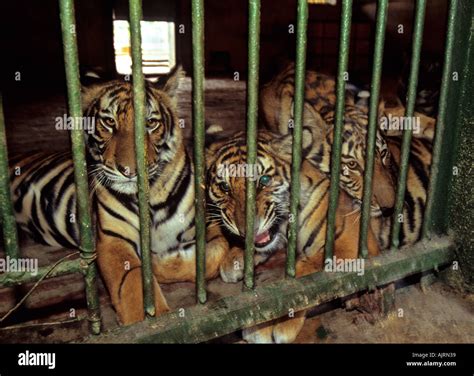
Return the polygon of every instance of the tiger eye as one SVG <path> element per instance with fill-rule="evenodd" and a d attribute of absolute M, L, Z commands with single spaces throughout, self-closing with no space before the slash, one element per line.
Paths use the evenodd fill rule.
<path fill-rule="evenodd" d="M 113 127 L 115 124 L 115 119 L 111 117 L 106 117 L 101 119 L 104 124 L 105 125 L 109 127 Z"/>
<path fill-rule="evenodd" d="M 261 176 L 259 180 L 259 184 L 263 186 L 267 186 L 269 185 L 271 181 L 271 177 L 268 175 L 265 175 Z"/>
<path fill-rule="evenodd" d="M 230 187 L 228 183 L 224 181 L 219 184 L 219 185 L 221 189 L 225 192 L 229 192 L 230 191 Z"/>
<path fill-rule="evenodd" d="M 347 162 L 349 163 L 347 164 L 350 169 L 353 169 L 357 168 L 358 165 L 357 162 L 353 161 L 349 161 L 351 162 Z"/>
<path fill-rule="evenodd" d="M 156 128 L 159 124 L 159 120 L 151 118 L 147 120 L 147 126 L 151 128 Z"/>

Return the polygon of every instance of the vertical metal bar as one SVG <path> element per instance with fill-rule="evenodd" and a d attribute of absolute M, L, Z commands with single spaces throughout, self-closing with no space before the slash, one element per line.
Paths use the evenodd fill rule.
<path fill-rule="evenodd" d="M 9 170 L 8 163 L 8 156 L 3 108 L 3 100 L 1 92 L 0 94 L 0 178 L 0 213 L 2 221 L 3 236 L 4 242 L 4 248 L 7 256 L 11 258 L 18 258 L 19 254 L 18 237 L 14 212 L 10 192 Z"/>
<path fill-rule="evenodd" d="M 260 0 L 249 0 L 248 48 L 248 68 L 247 91 L 247 128 L 246 132 L 247 152 L 247 157 L 246 164 L 254 166 L 257 160 L 257 134 L 258 100 L 259 68 L 260 17 Z M 246 288 L 254 288 L 254 229 L 256 189 L 254 179 L 246 179 L 246 223 L 245 246 L 244 273 L 244 284 Z"/>
<path fill-rule="evenodd" d="M 423 39 L 423 32 L 426 4 L 426 0 L 417 0 L 413 36 L 413 46 L 411 62 L 411 68 L 409 80 L 407 104 L 405 116 L 407 118 L 413 117 L 417 93 L 417 88 L 421 48 Z M 395 208 L 393 218 L 393 224 L 391 238 L 391 246 L 393 250 L 399 247 L 399 235 L 401 223 L 398 219 L 403 210 L 407 180 L 407 176 L 409 165 L 409 159 L 412 134 L 412 130 L 405 130 L 402 141 L 400 163 L 400 167 Z"/>
<path fill-rule="evenodd" d="M 338 202 L 339 192 L 340 169 L 341 157 L 342 133 L 344 117 L 345 99 L 345 76 L 347 71 L 350 47 L 351 15 L 352 17 L 352 0 L 343 0 L 342 4 L 340 37 L 339 58 L 338 72 L 336 93 L 337 93 L 335 121 L 331 160 L 331 179 L 327 224 L 325 248 L 325 260 L 332 259 L 333 255 L 334 238 L 336 211 Z"/>
<path fill-rule="evenodd" d="M 150 224 L 149 191 L 148 170 L 145 146 L 145 128 L 146 106 L 144 75 L 142 70 L 141 31 L 140 24 L 142 17 L 142 5 L 141 0 L 130 0 L 129 5 L 132 58 L 133 92 L 134 120 L 135 149 L 136 155 L 140 229 L 140 250 L 142 265 L 143 291 L 144 297 L 144 306 L 145 312 L 149 315 L 154 316 L 155 314 L 152 267 L 151 263 L 150 242 Z"/>
<path fill-rule="evenodd" d="M 432 213 L 439 183 L 438 178 L 440 174 L 440 160 L 442 145 L 442 140 L 441 135 L 445 133 L 447 111 L 446 110 L 448 102 L 448 94 L 451 81 L 453 58 L 452 60 L 455 35 L 455 20 L 458 9 L 458 0 L 451 0 L 449 11 L 447 30 L 445 52 L 445 56 L 439 102 L 439 108 L 434 141 L 432 162 L 430 174 L 430 181 L 422 230 L 422 237 L 426 238 L 430 237 L 433 227 Z"/>
<path fill-rule="evenodd" d="M 74 164 L 74 168 L 77 208 L 79 218 L 81 258 L 86 266 L 85 273 L 85 286 L 89 317 L 93 333 L 98 334 L 100 330 L 100 307 L 96 283 L 97 275 L 97 269 L 94 261 L 95 255 L 95 247 L 90 212 L 87 168 L 85 156 L 85 146 L 83 130 L 81 130 L 80 123 L 82 118 L 81 93 L 79 74 L 79 65 L 77 47 L 75 17 L 73 0 L 59 0 L 65 66 L 69 113 L 73 119 L 75 125 L 71 131 L 72 155 Z"/>
<path fill-rule="evenodd" d="M 376 34 L 375 41 L 372 78 L 371 85 L 371 93 L 369 115 L 369 123 L 367 137 L 367 141 L 366 158 L 364 172 L 364 179 L 362 213 L 359 242 L 359 252 L 361 257 L 367 257 L 368 253 L 367 244 L 367 236 L 370 219 L 370 214 L 372 191 L 372 181 L 374 165 L 374 156 L 377 126 L 378 124 L 378 107 L 380 88 L 383 58 L 383 54 L 388 5 L 388 0 L 379 0 L 377 8 Z"/>
<path fill-rule="evenodd" d="M 298 222 L 298 213 L 300 190 L 300 179 L 302 139 L 302 128 L 304 101 L 305 77 L 306 51 L 307 36 L 308 10 L 307 0 L 298 0 L 297 17 L 296 54 L 295 79 L 294 121 L 292 152 L 290 203 L 290 218 L 288 232 L 288 245 L 286 271 L 287 276 L 291 277 L 295 277 L 295 265 L 297 244 Z"/>
<path fill-rule="evenodd" d="M 205 136 L 204 109 L 204 8 L 204 4 L 203 0 L 192 0 L 192 34 L 193 56 L 193 125 L 194 147 L 195 181 L 195 208 L 196 212 L 195 216 L 196 236 L 196 288 L 197 298 L 200 303 L 205 303 L 207 298 L 205 282 L 205 249 L 206 245 L 205 210 Z"/>

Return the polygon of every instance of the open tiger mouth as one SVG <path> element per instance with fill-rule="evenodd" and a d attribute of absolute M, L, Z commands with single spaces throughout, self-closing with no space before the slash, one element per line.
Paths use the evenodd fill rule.
<path fill-rule="evenodd" d="M 267 230 L 264 231 L 256 234 L 254 239 L 254 243 L 255 247 L 259 248 L 263 248 L 267 246 L 272 243 L 275 239 L 277 234 L 278 227 L 277 223 Z"/>
<path fill-rule="evenodd" d="M 255 236 L 255 241 L 254 239 L 255 246 L 259 247 L 263 247 L 267 245 L 272 241 L 272 237 L 269 231 L 265 231 L 261 233 L 260 233 Z"/>

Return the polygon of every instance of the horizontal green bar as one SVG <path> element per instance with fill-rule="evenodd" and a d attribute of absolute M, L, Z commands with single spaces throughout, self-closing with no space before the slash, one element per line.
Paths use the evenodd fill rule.
<path fill-rule="evenodd" d="M 10 191 L 8 159 L 7 145 L 5 129 L 5 124 L 3 110 L 3 100 L 1 92 L 0 95 L 0 217 L 2 225 L 5 252 L 10 257 L 15 258 L 19 256 L 19 250 L 17 229 Z"/>
<path fill-rule="evenodd" d="M 205 278 L 205 250 L 206 246 L 205 205 L 205 125 L 204 79 L 205 75 L 204 64 L 204 4 L 203 0 L 192 0 L 192 34 L 193 56 L 193 85 L 192 89 L 193 103 L 193 124 L 195 179 L 195 215 L 196 237 L 196 287 L 197 301 L 200 303 L 206 303 L 207 297 Z"/>
<path fill-rule="evenodd" d="M 0 274 L 0 287 L 9 287 L 38 281 L 51 270 L 51 266 L 49 266 L 39 267 L 37 273 L 33 274 L 30 272 L 8 272 Z M 74 273 L 84 273 L 83 261 L 79 258 L 74 260 L 68 260 L 63 262 L 58 265 L 47 275 L 46 279 Z"/>
<path fill-rule="evenodd" d="M 288 228 L 288 241 L 287 252 L 286 275 L 294 278 L 296 273 L 295 266 L 298 232 L 298 214 L 300 194 L 300 178 L 302 155 L 302 130 L 305 87 L 305 77 L 307 34 L 308 12 L 308 5 L 307 0 L 298 0 L 297 19 L 295 78 L 294 115 L 294 123 L 292 149 L 291 184 L 290 189 L 290 213 L 292 220 L 289 221 Z"/>
<path fill-rule="evenodd" d="M 257 135 L 258 101 L 259 68 L 260 26 L 260 0 L 249 0 L 248 46 L 248 69 L 247 92 L 247 126 L 246 130 L 247 158 L 246 163 L 251 166 L 255 165 L 257 160 Z M 244 282 L 246 288 L 254 288 L 254 238 L 256 187 L 253 179 L 246 179 L 246 222 L 245 245 L 244 272 Z"/>
<path fill-rule="evenodd" d="M 453 261 L 455 257 L 452 240 L 448 238 L 440 238 L 431 242 L 419 243 L 411 248 L 396 252 L 387 253 L 375 259 L 366 260 L 364 276 L 359 276 L 355 273 L 317 273 L 297 279 L 287 279 L 258 287 L 251 291 L 246 291 L 236 296 L 227 297 L 206 305 L 198 305 L 185 309 L 183 318 L 179 312 L 171 312 L 129 327 L 122 327 L 107 333 L 100 337 L 89 337 L 84 341 L 92 343 L 127 343 L 131 342 L 148 343 L 195 343 L 209 340 L 280 317 L 287 315 L 290 308 L 298 311 L 360 291 L 387 284 L 413 274 L 431 270 Z"/>

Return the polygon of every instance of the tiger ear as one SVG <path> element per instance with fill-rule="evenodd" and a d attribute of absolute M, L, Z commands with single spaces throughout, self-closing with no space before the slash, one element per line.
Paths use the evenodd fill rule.
<path fill-rule="evenodd" d="M 96 83 L 98 84 L 86 85 L 82 85 L 81 88 L 82 107 L 83 111 L 88 108 L 95 99 L 99 97 L 99 95 L 102 90 L 107 84 L 108 83 Z"/>
<path fill-rule="evenodd" d="M 157 84 L 157 88 L 162 91 L 163 91 L 167 94 L 173 99 L 175 98 L 179 84 L 180 79 L 185 77 L 185 71 L 183 70 L 181 65 L 176 65 L 168 75 L 162 78 L 158 79 Z"/>
<path fill-rule="evenodd" d="M 83 110 L 89 107 L 93 100 L 97 98 L 101 90 L 110 82 L 115 78 L 107 74 L 103 68 L 99 67 L 95 67 L 81 66 L 80 69 L 81 94 L 82 98 L 82 106 Z"/>
<path fill-rule="evenodd" d="M 280 156 L 287 157 L 285 158 L 291 159 L 293 139 L 293 134 L 287 134 L 282 136 L 278 136 L 271 141 L 271 146 L 274 152 Z M 313 129 L 304 125 L 302 132 L 302 154 L 303 158 L 309 154 L 313 148 L 314 140 L 314 136 Z"/>
<path fill-rule="evenodd" d="M 219 141 L 221 142 L 214 142 L 207 146 L 206 144 L 205 154 L 205 158 L 206 168 L 208 171 L 209 169 L 214 162 L 218 153 L 219 150 L 225 142 L 223 141 Z"/>
<path fill-rule="evenodd" d="M 326 134 L 330 131 L 332 131 L 332 126 L 329 125 L 313 107 L 311 104 L 305 103 L 304 107 L 303 118 L 303 126 L 308 128 L 311 130 L 312 136 L 314 141 L 325 140 Z"/>

